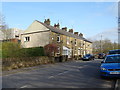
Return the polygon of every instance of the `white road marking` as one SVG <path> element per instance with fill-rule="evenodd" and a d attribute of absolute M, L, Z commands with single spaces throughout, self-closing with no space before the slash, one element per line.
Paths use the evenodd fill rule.
<path fill-rule="evenodd" d="M 71 69 L 66 71 L 56 74 L 58 75 L 50 76 L 49 75 L 48 79 L 55 78 L 57 76 L 62 75 L 71 71 L 73 71 L 73 69 Z M 74 70 L 75 71 L 81 71 L 79 69 L 83 68 L 81 65 L 80 67 L 76 66 L 66 65 L 64 66 L 67 66 L 75 68 L 79 68 Z M 83 65 L 86 66 L 88 65 Z"/>
<path fill-rule="evenodd" d="M 59 73 L 56 75 L 48 77 L 48 79 L 54 78 L 55 77 L 66 73 L 70 71 L 64 71 L 66 72 Z"/>
<path fill-rule="evenodd" d="M 48 77 L 48 79 L 50 79 L 60 75 L 62 75 L 71 71 L 72 71 L 74 70 L 72 69 L 70 70 L 69 70 L 59 73 L 56 75 Z M 80 71 L 77 69 L 75 70 L 74 71 Z M 81 68 L 83 67 L 78 67 Z"/>
<path fill-rule="evenodd" d="M 64 66 L 68 66 L 76 68 L 80 68 L 88 66 L 88 65 L 76 66 L 66 65 Z"/>
<path fill-rule="evenodd" d="M 118 90 L 118 80 L 117 78 L 115 86 L 115 90 Z"/>
<path fill-rule="evenodd" d="M 64 71 L 66 72 L 59 73 L 57 76 L 61 75 L 70 71 Z"/>
<path fill-rule="evenodd" d="M 26 85 L 23 86 L 19 88 L 26 88 L 28 86 Z"/>
<path fill-rule="evenodd" d="M 66 65 L 64 66 L 68 66 L 72 68 L 72 67 L 75 68 L 81 68 L 85 66 L 88 66 L 86 65 L 80 66 L 76 66 Z"/>
<path fill-rule="evenodd" d="M 50 76 L 50 77 L 47 78 L 49 79 L 54 78 L 54 76 Z"/>

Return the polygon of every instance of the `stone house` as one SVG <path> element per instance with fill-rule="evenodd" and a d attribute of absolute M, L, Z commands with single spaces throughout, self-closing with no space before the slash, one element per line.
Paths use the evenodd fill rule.
<path fill-rule="evenodd" d="M 44 47 L 45 45 L 53 43 L 57 45 L 58 46 L 58 50 L 59 50 L 57 54 L 56 52 L 56 56 L 60 56 L 67 55 L 68 57 L 69 58 L 79 56 L 83 56 L 83 55 L 88 53 L 92 53 L 92 42 L 84 38 L 82 33 L 79 34 L 78 32 L 73 32 L 73 29 L 69 29 L 69 31 L 67 31 L 67 27 L 65 27 L 61 29 L 60 30 L 60 26 L 59 23 L 54 25 L 55 26 L 51 26 L 50 23 L 50 19 L 48 19 L 44 21 L 44 23 L 37 20 L 34 21 L 21 36 L 21 43 L 24 48 L 36 47 L 40 47 L 40 46 Z"/>

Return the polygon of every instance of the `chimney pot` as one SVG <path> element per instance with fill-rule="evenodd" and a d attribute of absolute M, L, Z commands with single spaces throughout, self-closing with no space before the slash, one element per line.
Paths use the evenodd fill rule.
<path fill-rule="evenodd" d="M 45 19 L 44 23 L 47 23 L 45 24 L 50 25 L 50 19 L 45 20 L 47 19 Z"/>
<path fill-rule="evenodd" d="M 56 24 L 54 24 L 54 27 L 56 27 Z"/>
<path fill-rule="evenodd" d="M 54 28 L 55 27 L 59 29 L 60 28 L 60 24 L 58 23 L 59 24 L 54 24 Z"/>
<path fill-rule="evenodd" d="M 83 37 L 83 34 L 81 33 L 78 35 L 81 37 Z"/>
<path fill-rule="evenodd" d="M 73 29 L 69 29 L 69 32 L 73 33 Z"/>
<path fill-rule="evenodd" d="M 63 27 L 62 30 L 67 31 L 67 27 Z"/>
<path fill-rule="evenodd" d="M 78 32 L 74 32 L 75 35 L 78 35 Z"/>

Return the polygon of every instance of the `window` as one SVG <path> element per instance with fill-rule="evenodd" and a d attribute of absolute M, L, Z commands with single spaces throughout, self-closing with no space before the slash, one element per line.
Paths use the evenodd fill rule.
<path fill-rule="evenodd" d="M 75 50 L 76 52 L 76 48 L 75 46 Z"/>
<path fill-rule="evenodd" d="M 77 44 L 77 40 L 75 38 L 75 47 Z"/>
<path fill-rule="evenodd" d="M 16 38 L 20 36 L 16 35 L 15 35 Z"/>
<path fill-rule="evenodd" d="M 25 42 L 29 42 L 30 41 L 30 37 L 25 37 L 24 40 Z"/>
<path fill-rule="evenodd" d="M 63 55 L 67 55 L 67 50 L 63 50 Z"/>
<path fill-rule="evenodd" d="M 53 36 L 52 39 L 53 40 L 54 40 Z"/>
<path fill-rule="evenodd" d="M 57 36 L 57 42 L 60 42 L 60 36 Z"/>
<path fill-rule="evenodd" d="M 70 44 L 70 39 L 71 38 L 67 37 L 67 44 Z"/>
<path fill-rule="evenodd" d="M 60 54 L 60 47 L 58 47 L 58 51 L 57 54 Z"/>

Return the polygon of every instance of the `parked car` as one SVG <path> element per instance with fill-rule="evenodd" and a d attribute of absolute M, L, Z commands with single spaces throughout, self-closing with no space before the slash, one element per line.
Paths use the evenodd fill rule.
<path fill-rule="evenodd" d="M 108 55 L 115 54 L 120 54 L 120 49 L 116 49 L 118 50 L 110 50 L 108 53 Z"/>
<path fill-rule="evenodd" d="M 101 53 L 99 54 L 98 55 L 98 59 L 104 59 L 106 55 L 107 54 Z"/>
<path fill-rule="evenodd" d="M 94 60 L 94 55 L 90 54 L 85 54 L 87 55 L 83 56 L 82 60 L 86 61 L 90 60 Z"/>
<path fill-rule="evenodd" d="M 113 54 L 115 55 L 107 55 L 105 59 L 101 62 L 100 70 L 102 78 L 103 77 L 120 77 L 120 54 L 115 54 L 117 55 Z"/>

